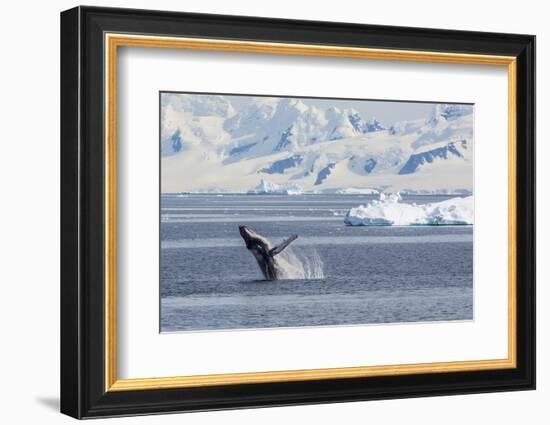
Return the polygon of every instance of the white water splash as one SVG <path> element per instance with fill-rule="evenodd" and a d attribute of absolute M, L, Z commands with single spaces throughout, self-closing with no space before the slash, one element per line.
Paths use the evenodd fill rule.
<path fill-rule="evenodd" d="M 278 255 L 277 261 L 281 275 L 281 279 L 322 279 L 325 277 L 323 268 L 324 264 L 321 258 L 315 249 L 304 249 L 303 247 L 297 248 L 297 251 L 290 247 Z"/>

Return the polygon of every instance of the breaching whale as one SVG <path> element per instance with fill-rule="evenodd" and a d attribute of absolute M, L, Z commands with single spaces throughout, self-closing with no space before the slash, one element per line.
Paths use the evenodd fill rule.
<path fill-rule="evenodd" d="M 277 280 L 281 279 L 282 269 L 276 257 L 279 254 L 292 242 L 299 236 L 293 235 L 274 248 L 268 239 L 246 226 L 243 225 L 239 227 L 239 231 L 246 244 L 246 248 L 250 251 L 255 258 L 266 280 Z"/>

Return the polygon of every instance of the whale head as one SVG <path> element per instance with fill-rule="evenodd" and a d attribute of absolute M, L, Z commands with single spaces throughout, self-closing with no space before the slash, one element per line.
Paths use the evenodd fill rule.
<path fill-rule="evenodd" d="M 259 245 L 263 246 L 266 249 L 270 249 L 270 244 L 268 240 L 247 226 L 241 225 L 239 227 L 239 231 L 246 245 L 247 249 L 251 249 Z"/>

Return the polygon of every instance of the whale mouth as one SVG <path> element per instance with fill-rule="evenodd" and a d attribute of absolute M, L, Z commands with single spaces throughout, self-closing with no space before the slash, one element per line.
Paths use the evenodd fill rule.
<path fill-rule="evenodd" d="M 250 231 L 247 226 L 241 225 L 239 227 L 239 231 L 242 237 L 245 238 L 245 239 L 250 237 Z"/>
<path fill-rule="evenodd" d="M 244 225 L 239 225 L 239 231 L 246 245 L 247 249 L 250 249 L 257 246 L 260 246 L 268 250 L 271 249 L 270 242 L 266 238 L 259 234 L 254 230 Z"/>
<path fill-rule="evenodd" d="M 251 241 L 251 239 L 255 233 L 255 232 L 250 229 L 246 226 L 244 225 L 240 225 L 239 227 L 239 231 L 247 246 L 247 248 Z"/>

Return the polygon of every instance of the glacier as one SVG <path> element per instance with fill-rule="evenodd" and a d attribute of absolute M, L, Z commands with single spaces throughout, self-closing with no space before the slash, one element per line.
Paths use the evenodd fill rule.
<path fill-rule="evenodd" d="M 272 183 L 262 179 L 258 185 L 254 188 L 249 190 L 247 193 L 250 194 L 265 194 L 288 195 L 297 195 L 303 193 L 303 190 L 299 185 L 295 184 L 278 184 Z"/>
<path fill-rule="evenodd" d="M 393 193 L 388 195 L 381 193 L 379 199 L 357 207 L 351 208 L 345 216 L 344 223 L 351 226 L 397 226 L 420 225 L 472 225 L 474 218 L 474 205 L 473 196 L 452 198 L 444 201 L 420 205 L 403 203 L 399 193 Z"/>
<path fill-rule="evenodd" d="M 353 106 L 355 101 L 346 102 L 351 107 L 335 107 L 330 100 L 310 102 L 306 99 L 253 96 L 211 95 L 173 93 L 161 93 L 161 189 L 163 193 L 196 192 L 212 192 L 214 187 L 223 192 L 245 193 L 267 177 L 273 185 L 296 185 L 305 193 L 331 193 L 348 188 L 367 189 L 382 192 L 441 194 L 471 194 L 473 189 L 473 105 L 434 104 L 431 111 L 423 118 L 398 122 L 382 123 L 374 117 L 366 120 Z"/>

